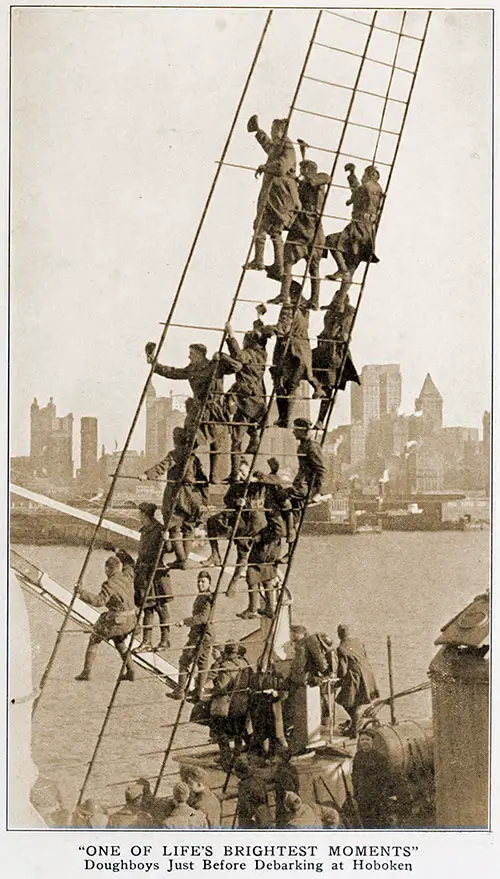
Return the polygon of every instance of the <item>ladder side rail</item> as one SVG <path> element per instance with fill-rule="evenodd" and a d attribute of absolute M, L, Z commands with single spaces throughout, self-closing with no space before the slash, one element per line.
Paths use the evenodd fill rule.
<path fill-rule="evenodd" d="M 122 450 L 96 525 L 76 585 L 81 585 L 95 546 L 96 540 L 108 507 L 137 423 L 152 379 L 159 354 L 167 336 L 169 326 L 178 303 L 185 279 L 209 209 L 221 171 L 222 165 L 218 163 L 216 170 L 182 273 L 170 309 L 166 323 L 161 333 L 150 370 L 143 388 Z M 266 18 L 262 33 L 247 76 L 221 155 L 222 161 L 228 151 L 239 116 L 272 16 L 271 9 Z M 63 633 L 71 612 L 77 594 L 76 589 L 60 630 L 57 635 L 55 644 L 39 684 L 39 695 L 33 706 L 33 713 L 35 713 L 55 660 Z"/>
<path fill-rule="evenodd" d="M 258 436 L 257 449 L 253 454 L 248 475 L 245 484 L 242 499 L 242 503 L 237 512 L 227 544 L 214 591 L 214 597 L 207 626 L 212 622 L 216 604 L 225 570 L 241 519 L 242 512 L 258 455 L 262 438 L 275 396 L 274 389 L 270 396 L 265 417 Z M 158 791 L 177 731 L 189 688 L 193 678 L 198 659 L 202 646 L 202 637 L 191 661 L 185 689 L 162 761 L 155 786 L 154 793 Z M 312 33 L 289 109 L 284 137 L 286 137 L 294 107 L 304 76 L 322 15 L 321 9 L 316 18 Z M 233 315 L 246 272 L 246 268 L 255 239 L 256 231 L 254 231 L 251 242 L 228 316 L 228 322 Z M 227 334 L 224 330 L 219 351 L 221 351 Z M 290 341 L 289 337 L 285 346 L 287 351 Z M 259 215 L 263 215 L 264 205 Z"/>
<path fill-rule="evenodd" d="M 412 96 L 417 74 L 422 56 L 432 12 L 428 11 L 424 31 L 415 67 L 415 71 L 413 77 L 410 87 L 396 146 L 394 152 L 393 161 L 389 173 L 376 225 L 378 231 L 389 188 L 392 178 L 394 166 L 397 158 Z M 331 415 L 335 404 L 339 388 L 338 383 L 340 382 L 347 358 L 349 346 L 368 274 L 370 263 L 366 263 L 362 279 L 358 299 L 356 305 L 352 323 L 345 346 L 331 403 L 325 422 L 325 429 L 321 444 L 323 445 L 325 440 Z M 388 89 L 392 82 L 391 78 Z"/>
<path fill-rule="evenodd" d="M 150 578 L 139 608 L 136 623 L 123 658 L 121 668 L 112 693 L 95 747 L 79 796 L 77 806 L 82 801 L 104 733 L 110 718 L 112 710 L 121 681 L 121 676 L 126 666 L 127 659 L 131 651 L 132 642 L 139 623 L 141 613 L 151 590 L 155 575 L 163 553 L 163 547 L 160 546 Z M 171 508 L 168 522 L 164 524 L 167 531 L 173 511 L 196 441 L 198 429 L 202 422 L 204 413 L 211 391 L 213 380 L 213 375 L 206 392 L 204 402 L 197 415 L 193 429 L 193 435 L 182 473 L 179 479 L 178 487 L 171 504 Z M 246 267 L 253 247 L 256 234 L 254 230 L 230 309 L 229 320 L 234 312 L 246 271 Z M 320 11 L 317 17 L 302 69 L 299 78 L 299 82 L 294 97 L 295 98 L 304 74 L 322 13 Z M 266 23 L 245 87 L 245 92 L 258 57 L 265 32 L 270 20 L 272 10 L 268 16 Z M 188 679 L 188 687 L 191 682 L 199 653 L 201 649 L 202 639 L 200 639 L 199 647 L 192 661 Z M 225 566 L 222 566 L 213 595 L 217 597 Z M 157 348 L 151 368 L 148 382 L 152 377 L 159 353 Z M 184 697 L 181 701 L 174 729 L 177 729 L 185 699 Z M 235 126 L 244 95 L 242 95 L 231 129 L 231 135 Z M 172 313 L 172 309 L 161 337 L 163 339 L 169 326 Z M 226 334 L 224 329 L 218 353 L 222 352 Z M 166 764 L 174 736 L 172 735 L 164 762 Z M 257 220 L 261 219 L 266 206 L 265 202 L 261 207 Z M 212 621 L 215 608 L 215 600 L 213 600 L 209 622 Z M 235 534 L 239 522 L 240 510 L 233 530 Z M 232 541 L 230 540 L 224 561 L 228 557 Z M 216 164 L 218 173 L 223 164 L 223 160 Z M 287 129 L 290 119 L 292 108 L 287 119 Z M 247 482 L 249 484 L 252 474 L 251 470 Z M 142 395 L 145 397 L 146 387 Z M 226 150 L 229 145 L 228 139 Z"/>
<path fill-rule="evenodd" d="M 279 614 L 285 595 L 285 589 L 307 507 L 307 501 L 300 516 L 296 539 L 290 549 L 287 569 L 279 593 L 276 605 L 275 613 L 262 654 L 262 663 L 269 663 L 271 659 Z M 340 383 L 347 358 L 349 346 L 368 274 L 370 263 L 366 263 L 350 330 L 343 351 L 342 360 L 337 373 L 334 391 L 327 414 L 320 444 L 324 445 L 328 431 L 329 422 L 335 405 Z M 397 157 L 418 70 L 420 63 L 432 13 L 428 12 L 424 31 L 407 100 L 395 151 L 385 190 L 384 197 L 377 221 L 377 231 L 385 202 L 385 195 L 389 187 L 395 162 Z M 385 110 L 390 99 L 389 94 L 392 83 L 393 74 L 391 74 L 387 89 L 381 123 L 383 125 Z M 406 13 L 404 14 L 401 26 L 401 37 L 404 26 Z M 400 40 L 398 40 L 398 47 L 395 54 L 396 58 Z"/>

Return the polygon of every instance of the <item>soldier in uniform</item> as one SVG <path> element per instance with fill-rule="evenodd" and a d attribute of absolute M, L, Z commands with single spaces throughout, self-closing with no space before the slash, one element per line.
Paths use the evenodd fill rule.
<path fill-rule="evenodd" d="M 231 431 L 231 478 L 236 479 L 238 472 L 244 434 L 248 433 L 250 441 L 245 454 L 254 455 L 258 449 L 259 433 L 267 414 L 266 393 L 264 378 L 266 363 L 266 349 L 262 342 L 262 334 L 255 330 L 245 333 L 242 349 L 233 334 L 231 325 L 227 323 L 225 327 L 227 343 L 231 357 L 241 364 L 241 368 L 236 374 L 235 383 L 229 392 L 234 397 L 236 404 Z"/>
<path fill-rule="evenodd" d="M 222 562 L 218 544 L 218 538 L 223 537 L 230 538 L 233 531 L 239 510 L 241 510 L 235 536 L 237 559 L 235 569 L 226 593 L 229 598 L 233 595 L 239 578 L 246 562 L 255 536 L 266 527 L 265 498 L 265 487 L 254 479 L 247 485 L 249 470 L 249 462 L 245 459 L 240 459 L 239 473 L 236 479 L 232 481 L 229 488 L 224 497 L 224 502 L 226 509 L 210 517 L 207 521 L 207 533 L 212 552 L 204 564 L 208 566 L 221 566 Z"/>
<path fill-rule="evenodd" d="M 240 754 L 244 744 L 246 719 L 249 702 L 249 689 L 251 670 L 245 658 L 240 656 L 238 652 L 238 644 L 229 641 L 225 646 L 220 662 L 213 671 L 214 676 L 210 710 L 210 728 L 212 736 L 219 746 L 221 765 L 225 771 L 229 771 L 235 758 Z M 234 750 L 231 749 L 231 741 L 234 741 Z"/>
<path fill-rule="evenodd" d="M 350 305 L 348 295 L 343 293 L 339 290 L 335 295 L 331 304 L 325 309 L 324 322 L 324 327 L 317 337 L 317 346 L 312 353 L 313 373 L 321 385 L 325 395 L 321 401 L 318 419 L 314 429 L 322 430 L 327 416 L 332 395 L 336 386 L 343 391 L 349 382 L 360 384 L 360 380 L 348 349 L 341 377 L 339 371 L 344 357 L 345 347 L 350 337 L 351 329 L 355 313 L 354 307 Z"/>
<path fill-rule="evenodd" d="M 266 235 L 270 235 L 274 250 L 274 263 L 267 268 L 268 277 L 280 281 L 283 273 L 283 249 L 282 233 L 285 228 L 290 228 L 300 207 L 296 177 L 296 157 L 293 143 L 287 136 L 287 119 L 275 119 L 272 124 L 270 137 L 259 127 L 258 118 L 255 114 L 248 120 L 247 129 L 250 133 L 254 133 L 259 144 L 267 154 L 267 161 L 257 169 L 256 177 L 263 173 L 263 180 L 257 204 L 257 212 L 254 224 L 255 237 L 254 241 L 255 253 L 254 258 L 246 268 L 263 271 Z"/>
<path fill-rule="evenodd" d="M 221 827 L 221 803 L 219 799 L 209 786 L 209 779 L 208 775 L 204 769 L 195 765 L 189 765 L 183 764 L 180 769 L 181 780 L 188 785 L 190 792 L 188 804 L 204 814 L 209 828 L 217 827 Z"/>
<path fill-rule="evenodd" d="M 89 681 L 99 643 L 104 640 L 111 640 L 122 657 L 127 656 L 126 662 L 126 671 L 122 676 L 123 680 L 134 681 L 133 661 L 130 653 L 127 655 L 126 636 L 133 631 L 136 621 L 136 609 L 134 597 L 134 587 L 132 579 L 122 572 L 120 562 L 116 556 L 110 556 L 105 563 L 106 579 L 102 585 L 99 594 L 88 592 L 79 584 L 74 588 L 79 598 L 94 607 L 107 607 L 106 611 L 101 614 L 95 625 L 89 640 L 82 671 L 75 679 L 79 681 Z"/>
<path fill-rule="evenodd" d="M 142 640 L 138 652 L 153 651 L 152 634 L 155 611 L 158 615 L 160 627 L 160 641 L 157 649 L 166 649 L 170 647 L 169 633 L 169 614 L 168 603 L 172 598 L 172 593 L 168 571 L 156 566 L 161 562 L 162 551 L 164 547 L 163 530 L 162 526 L 155 516 L 157 508 L 154 503 L 142 502 L 138 507 L 141 518 L 140 538 L 134 578 L 135 601 L 138 607 L 143 606 L 144 611 Z M 145 596 L 152 577 L 152 581 L 147 598 Z"/>
<path fill-rule="evenodd" d="M 360 715 L 373 699 L 378 698 L 379 693 L 373 672 L 367 656 L 365 648 L 360 640 L 351 636 L 347 625 L 340 624 L 337 629 L 339 640 L 337 651 L 338 664 L 337 673 L 340 689 L 335 700 L 347 711 L 351 721 L 346 733 L 352 738 L 356 738 Z"/>
<path fill-rule="evenodd" d="M 192 828 L 208 828 L 207 820 L 203 812 L 189 805 L 190 790 L 187 784 L 180 782 L 173 786 L 171 808 L 168 813 L 163 822 L 163 826 L 169 829 Z"/>
<path fill-rule="evenodd" d="M 326 470 L 320 444 L 311 439 L 309 433 L 312 426 L 310 421 L 305 418 L 295 418 L 293 428 L 293 433 L 298 442 L 297 452 L 299 467 L 289 492 L 290 496 L 296 507 L 309 496 L 310 500 L 315 501 L 320 500 L 323 482 Z"/>
<path fill-rule="evenodd" d="M 312 828 L 317 827 L 338 828 L 340 825 L 340 816 L 336 809 L 330 807 L 326 807 L 314 802 L 306 802 L 302 800 L 299 794 L 292 791 L 286 791 L 284 798 L 284 809 L 287 816 L 284 825 L 287 829 Z"/>
<path fill-rule="evenodd" d="M 264 779 L 253 770 L 248 760 L 240 757 L 235 763 L 234 768 L 235 774 L 239 780 L 237 806 L 237 827 L 244 829 L 264 829 L 272 826 L 272 816 L 267 801 L 267 785 Z"/>
<path fill-rule="evenodd" d="M 220 464 L 222 448 L 227 431 L 229 416 L 226 406 L 223 381 L 224 375 L 237 372 L 241 369 L 241 364 L 226 357 L 222 361 L 217 354 L 210 360 L 206 356 L 207 350 L 205 345 L 197 343 L 189 346 L 189 364 L 181 369 L 156 363 L 154 373 L 172 380 L 187 380 L 194 396 L 184 425 L 190 441 L 201 411 L 203 411 L 203 416 L 198 428 L 198 438 L 200 442 L 208 441 L 210 449 L 210 473 L 209 480 L 212 484 L 222 482 L 222 477 Z M 155 354 L 155 343 L 147 342 L 146 349 L 147 363 L 153 363 Z"/>
<path fill-rule="evenodd" d="M 109 826 L 109 817 L 105 809 L 100 803 L 90 798 L 83 801 L 75 811 L 72 818 L 72 826 L 80 828 L 104 828 Z"/>
<path fill-rule="evenodd" d="M 167 480 L 162 502 L 162 512 L 164 523 L 168 525 L 170 541 L 177 559 L 169 567 L 183 569 L 188 566 L 188 562 L 194 530 L 201 520 L 201 508 L 208 498 L 208 482 L 199 459 L 192 448 L 192 440 L 185 428 L 175 427 L 173 433 L 174 447 L 160 463 L 146 472 L 147 478 L 156 478 L 167 469 Z"/>
<path fill-rule="evenodd" d="M 367 727 L 360 732 L 356 754 L 354 755 L 352 769 L 352 779 L 354 794 L 362 826 L 367 829 L 381 829 L 390 827 L 390 798 L 394 791 L 392 775 L 387 757 L 373 748 L 374 743 L 375 731 Z"/>
<path fill-rule="evenodd" d="M 144 787 L 142 782 L 135 782 L 127 787 L 125 791 L 125 805 L 119 810 L 111 815 L 109 819 L 108 827 L 115 828 L 150 828 L 154 826 L 153 818 L 149 812 L 144 809 Z"/>
<path fill-rule="evenodd" d="M 383 197 L 383 191 L 378 181 L 380 176 L 376 167 L 372 165 L 366 168 L 360 182 L 356 176 L 354 164 L 349 163 L 345 165 L 352 197 L 345 203 L 352 206 L 352 220 L 341 232 L 327 235 L 325 245 L 332 255 L 338 267 L 338 271 L 326 278 L 343 281 L 343 292 L 347 290 L 356 269 L 362 261 L 375 263 L 379 261 L 375 253 L 375 238 L 378 219 Z"/>
<path fill-rule="evenodd" d="M 301 294 L 301 285 L 293 280 L 290 286 L 290 305 L 283 305 L 276 325 L 267 329 L 273 330 L 277 337 L 273 355 L 273 362 L 271 373 L 276 391 L 276 399 L 279 417 L 276 426 L 284 428 L 289 428 L 292 411 L 294 395 L 302 380 L 307 380 L 314 390 L 313 398 L 323 397 L 321 386 L 313 374 L 311 345 L 309 339 L 309 305 Z"/>
<path fill-rule="evenodd" d="M 310 308 L 318 310 L 320 289 L 319 268 L 325 244 L 325 238 L 321 220 L 326 187 L 330 181 L 329 175 L 323 172 L 318 172 L 317 163 L 305 159 L 305 144 L 299 141 L 303 158 L 300 164 L 301 178 L 299 184 L 299 196 L 302 209 L 297 215 L 288 233 L 284 247 L 284 273 L 279 296 L 269 301 L 274 304 L 290 304 L 290 290 L 293 266 L 303 259 L 307 261 L 311 285 Z"/>
<path fill-rule="evenodd" d="M 200 699 L 207 679 L 213 640 L 213 632 L 210 620 L 213 597 L 211 590 L 211 579 L 209 571 L 203 570 L 198 573 L 197 584 L 198 594 L 194 600 L 191 616 L 177 622 L 176 625 L 189 627 L 189 633 L 188 638 L 179 660 L 178 684 L 170 696 L 178 700 L 183 698 L 185 693 L 190 669 L 196 657 L 196 663 L 198 672 L 193 699 Z"/>

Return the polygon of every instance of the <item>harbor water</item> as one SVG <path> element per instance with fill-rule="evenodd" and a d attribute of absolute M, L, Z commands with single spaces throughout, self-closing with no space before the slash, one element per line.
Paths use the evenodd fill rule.
<path fill-rule="evenodd" d="M 293 598 L 293 621 L 334 636 L 339 623 L 349 624 L 354 634 L 364 640 L 382 695 L 388 695 L 386 637 L 391 635 L 395 692 L 426 681 L 429 663 L 437 649 L 433 644 L 442 626 L 476 595 L 489 588 L 490 572 L 489 532 L 485 531 L 457 532 L 367 533 L 354 536 L 303 537 L 298 546 L 290 581 Z M 71 805 L 76 799 L 117 674 L 118 662 L 115 652 L 102 644 L 92 681 L 76 684 L 74 677 L 81 669 L 87 638 L 70 622 L 33 726 L 33 757 L 42 776 L 55 779 Z M 165 697 L 165 685 L 140 671 L 135 682 L 120 686 L 115 711 L 106 732 L 86 794 L 98 796 L 109 806 L 121 802 L 125 784 L 139 776 L 153 777 L 157 774 L 178 705 Z M 16 550 L 69 588 L 75 582 L 85 555 L 85 547 L 15 545 Z M 26 595 L 31 631 L 35 682 L 41 676 L 62 618 L 30 593 Z M 241 622 L 234 614 L 245 607 L 245 584 L 243 580 L 235 600 L 219 599 L 216 617 L 216 640 L 242 636 L 255 629 L 255 621 Z M 196 587 L 196 572 L 173 572 L 174 593 L 183 595 L 170 604 L 172 620 L 188 616 Z M 430 695 L 428 691 L 399 700 L 396 707 L 397 719 L 430 717 Z M 174 748 L 188 748 L 208 742 L 206 728 L 181 725 Z M 96 551 L 92 556 L 85 582 L 86 588 L 99 588 L 106 552 Z M 177 661 L 187 630 L 172 629 L 172 660 Z M 177 768 L 173 759 L 168 764 L 162 792 L 168 790 Z"/>

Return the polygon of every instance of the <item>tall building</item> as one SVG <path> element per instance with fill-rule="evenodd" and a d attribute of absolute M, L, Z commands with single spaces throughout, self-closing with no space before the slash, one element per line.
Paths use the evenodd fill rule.
<path fill-rule="evenodd" d="M 401 373 L 399 364 L 385 364 L 381 365 L 367 365 L 363 367 L 361 375 L 361 385 L 351 383 L 351 422 L 361 422 L 365 429 L 371 421 L 377 420 L 386 415 L 396 416 L 401 402 L 401 392 L 402 388 Z"/>
<path fill-rule="evenodd" d="M 57 417 L 55 405 L 51 396 L 47 407 L 40 408 L 36 397 L 30 408 L 30 460 L 35 476 L 48 478 L 52 482 L 59 485 L 68 484 L 73 478 L 73 417 L 71 413 L 63 417 Z"/>
<path fill-rule="evenodd" d="M 172 434 L 175 427 L 184 425 L 185 414 L 174 408 L 172 392 L 169 397 L 158 397 L 151 382 L 146 393 L 146 467 L 152 466 L 164 457 L 173 446 Z"/>
<path fill-rule="evenodd" d="M 422 413 L 422 427 L 424 435 L 429 435 L 441 430 L 443 423 L 443 399 L 432 379 L 429 373 L 427 373 L 419 396 L 415 401 L 415 410 Z"/>
<path fill-rule="evenodd" d="M 98 486 L 98 471 L 97 467 L 98 455 L 98 422 L 96 417 L 82 417 L 80 423 L 81 451 L 81 461 L 79 475 L 80 482 L 83 488 L 90 491 L 95 492 Z"/>

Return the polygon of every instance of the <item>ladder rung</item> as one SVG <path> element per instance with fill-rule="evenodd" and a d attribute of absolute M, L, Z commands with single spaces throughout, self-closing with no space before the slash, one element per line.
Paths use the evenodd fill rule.
<path fill-rule="evenodd" d="M 349 119 L 345 125 L 349 125 L 361 128 L 375 131 L 379 133 L 389 134 L 398 137 L 400 133 L 381 128 L 360 123 L 352 122 Z M 344 120 L 340 118 L 324 114 L 295 107 L 295 111 L 305 114 L 323 118 L 338 122 L 344 124 Z"/>
<path fill-rule="evenodd" d="M 373 165 L 373 158 L 369 158 L 355 155 L 351 153 L 343 152 L 338 152 L 338 150 L 320 147 L 315 145 L 309 144 L 309 149 L 328 153 L 330 154 L 342 156 L 346 158 L 352 158 L 364 162 L 368 162 Z M 377 159 L 377 164 L 386 166 L 391 168 L 392 163 L 382 161 Z"/>
<path fill-rule="evenodd" d="M 225 166 L 239 169 L 248 170 L 254 172 L 258 169 L 257 168 L 249 166 L 225 162 L 216 162 L 216 164 L 224 165 Z M 340 184 L 331 183 L 330 188 L 334 187 L 335 188 L 347 190 L 349 189 L 349 186 Z"/>
<path fill-rule="evenodd" d="M 420 42 L 422 42 L 422 38 L 418 37 L 391 29 L 377 25 L 373 25 L 373 29 L 390 33 Z M 357 19 L 329 10 L 324 10 L 329 14 L 342 19 L 346 20 L 368 27 L 372 26 L 370 23 Z"/>
<path fill-rule="evenodd" d="M 385 101 L 388 101 L 405 105 L 409 102 L 403 100 L 390 97 L 359 88 L 355 90 L 357 94 L 363 94 L 375 97 Z M 350 91 L 351 92 L 353 91 L 353 87 L 340 84 L 310 76 L 304 75 L 303 79 L 320 83 L 329 86 Z"/>
<path fill-rule="evenodd" d="M 359 58 L 369 62 L 407 73 L 413 76 L 414 75 L 414 71 L 386 62 L 382 61 L 347 50 L 325 44 L 316 41 L 314 45 L 333 51 Z"/>

